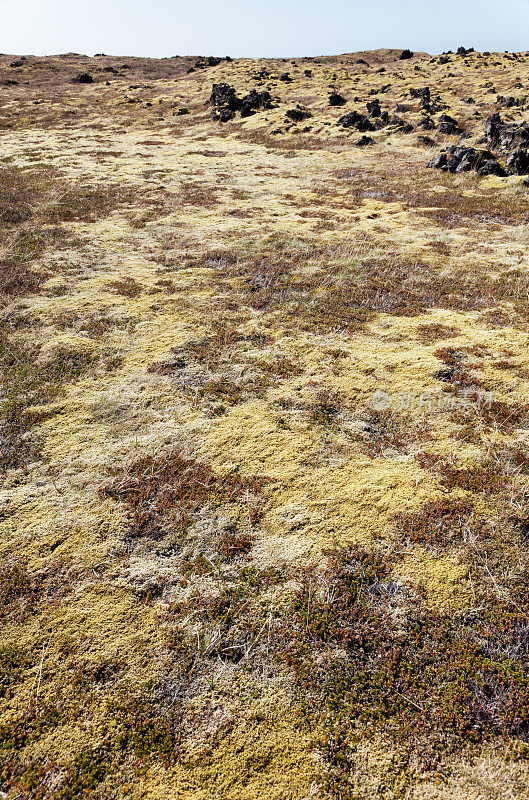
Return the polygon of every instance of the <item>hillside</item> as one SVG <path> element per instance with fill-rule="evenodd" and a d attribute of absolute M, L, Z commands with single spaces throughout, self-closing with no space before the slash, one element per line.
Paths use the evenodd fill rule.
<path fill-rule="evenodd" d="M 441 56 L 390 50 L 291 60 L 177 57 L 159 60 L 105 56 L 0 57 L 0 364 L 2 379 L 0 466 L 0 797 L 39 799 L 304 800 L 310 798 L 433 800 L 529 798 L 529 333 L 529 55 L 461 50 Z"/>

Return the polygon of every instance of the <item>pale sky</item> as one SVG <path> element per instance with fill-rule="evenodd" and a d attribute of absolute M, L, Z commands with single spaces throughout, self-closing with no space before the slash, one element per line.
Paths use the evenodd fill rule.
<path fill-rule="evenodd" d="M 40 0 L 0 0 L 0 52 L 12 54 L 50 54 L 73 51 L 90 55 L 100 52 L 116 55 L 131 55 L 158 57 L 177 55 L 230 55 L 234 57 L 294 57 L 344 53 L 381 47 L 408 48 L 436 53 L 462 45 L 480 50 L 503 51 L 529 51 L 529 0 L 410 0 L 406 2 L 395 0 L 234 0 Z"/>

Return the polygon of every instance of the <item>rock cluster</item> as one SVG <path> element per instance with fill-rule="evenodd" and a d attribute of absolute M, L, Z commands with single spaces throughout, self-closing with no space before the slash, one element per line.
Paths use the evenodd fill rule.
<path fill-rule="evenodd" d="M 486 150 L 480 151 L 470 147 L 457 146 L 453 146 L 442 151 L 429 162 L 427 166 L 432 168 L 436 168 L 453 173 L 459 173 L 474 170 L 480 175 L 496 175 L 504 178 L 507 174 L 504 168 L 500 165 L 492 153 Z"/>
<path fill-rule="evenodd" d="M 213 119 L 223 122 L 226 122 L 234 118 L 236 113 L 240 111 L 241 117 L 247 117 L 253 115 L 257 110 L 264 109 L 272 108 L 271 97 L 268 91 L 258 92 L 254 89 L 248 94 L 241 98 L 238 97 L 235 89 L 228 84 L 224 83 L 219 84 L 214 84 L 209 102 L 213 109 L 212 115 Z"/>
<path fill-rule="evenodd" d="M 368 114 L 363 114 L 356 110 L 350 112 L 338 119 L 337 124 L 344 128 L 354 127 L 362 133 L 374 131 L 389 126 L 406 133 L 410 133 L 414 130 L 413 126 L 407 123 L 399 117 L 390 117 L 388 111 L 381 111 L 379 99 L 375 98 L 374 100 L 367 103 L 367 108 Z"/>

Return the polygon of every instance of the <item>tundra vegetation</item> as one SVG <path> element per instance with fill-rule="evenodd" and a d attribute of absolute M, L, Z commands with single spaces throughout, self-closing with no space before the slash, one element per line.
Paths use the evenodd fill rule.
<path fill-rule="evenodd" d="M 459 51 L 439 56 L 393 50 L 289 61 L 177 57 L 159 60 L 76 55 L 0 58 L 0 366 L 2 391 L 0 429 L 0 789 L 8 800 L 188 799 L 469 800 L 529 797 L 529 390 L 528 135 L 529 54 Z"/>

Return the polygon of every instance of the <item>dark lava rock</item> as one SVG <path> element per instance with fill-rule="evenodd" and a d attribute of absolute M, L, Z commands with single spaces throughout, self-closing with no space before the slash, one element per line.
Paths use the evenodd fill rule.
<path fill-rule="evenodd" d="M 427 166 L 431 168 L 435 168 L 454 173 L 459 173 L 474 170 L 480 175 L 497 175 L 504 178 L 507 174 L 503 167 L 498 163 L 493 154 L 488 151 L 479 151 L 474 148 L 468 148 L 461 146 L 453 146 L 440 153 L 428 162 Z"/>
<path fill-rule="evenodd" d="M 500 107 L 507 108 L 515 107 L 520 105 L 520 100 L 519 100 L 512 96 L 504 96 L 498 95 L 496 102 Z"/>
<path fill-rule="evenodd" d="M 213 85 L 209 101 L 212 106 L 216 109 L 213 116 L 223 122 L 227 121 L 233 118 L 236 111 L 240 110 L 241 106 L 241 100 L 237 97 L 235 89 L 226 83 L 221 83 Z"/>
<path fill-rule="evenodd" d="M 362 147 L 369 146 L 374 144 L 374 139 L 371 137 L 364 135 L 361 137 L 354 143 L 356 147 Z"/>
<path fill-rule="evenodd" d="M 503 122 L 499 114 L 497 113 L 489 117 L 485 122 L 485 137 L 490 146 L 499 148 L 506 150 L 529 147 L 529 125 L 526 121 L 519 124 L 507 124 Z"/>
<path fill-rule="evenodd" d="M 503 167 L 494 159 L 486 160 L 475 170 L 480 176 L 491 175 L 495 175 L 501 177 L 506 177 L 507 173 Z"/>
<path fill-rule="evenodd" d="M 247 95 L 242 98 L 238 97 L 234 88 L 225 83 L 213 85 L 212 92 L 209 101 L 214 109 L 213 114 L 213 118 L 223 122 L 228 121 L 234 117 L 237 111 L 241 111 L 241 117 L 248 117 L 255 113 L 256 110 L 271 108 L 271 95 L 267 92 L 258 92 L 254 89 Z"/>
<path fill-rule="evenodd" d="M 427 136 L 423 135 L 419 135 L 418 138 L 418 142 L 423 145 L 428 147 L 432 147 L 436 144 L 434 140 Z"/>
<path fill-rule="evenodd" d="M 462 130 L 456 120 L 446 114 L 442 114 L 439 119 L 439 123 L 437 129 L 441 132 L 449 135 L 453 135 L 460 134 Z"/>
<path fill-rule="evenodd" d="M 93 82 L 93 77 L 88 73 L 80 73 L 79 75 L 72 79 L 73 84 L 74 83 L 83 84 L 92 84 Z"/>
<path fill-rule="evenodd" d="M 176 116 L 180 116 L 187 115 L 190 113 L 188 108 L 182 107 L 183 108 L 179 108 L 176 113 Z"/>
<path fill-rule="evenodd" d="M 450 59 L 446 56 L 441 56 L 438 61 L 438 63 L 442 65 L 446 64 L 450 62 Z"/>
<path fill-rule="evenodd" d="M 291 76 L 290 76 L 288 72 L 284 72 L 286 73 L 281 74 L 279 79 L 284 82 L 292 82 L 293 80 Z"/>
<path fill-rule="evenodd" d="M 410 89 L 410 94 L 413 99 L 420 99 L 421 103 L 421 107 L 427 110 L 430 110 L 431 94 L 429 86 L 418 89 Z"/>
<path fill-rule="evenodd" d="M 309 111 L 298 106 L 298 107 L 292 109 L 286 110 L 286 117 L 295 122 L 298 122 L 311 117 L 312 116 Z"/>
<path fill-rule="evenodd" d="M 24 66 L 24 62 L 21 60 L 18 60 L 11 62 L 9 66 L 13 68 L 23 67 Z"/>
<path fill-rule="evenodd" d="M 111 73 L 114 74 L 118 74 L 118 70 L 111 66 L 108 66 L 103 68 L 103 72 Z"/>
<path fill-rule="evenodd" d="M 435 129 L 435 122 L 430 116 L 423 117 L 418 123 L 417 127 L 424 130 L 431 130 Z"/>
<path fill-rule="evenodd" d="M 345 98 L 337 92 L 333 90 L 329 97 L 329 106 L 343 106 L 347 102 Z"/>
<path fill-rule="evenodd" d="M 241 117 L 247 117 L 253 115 L 258 110 L 271 108 L 271 96 L 268 91 L 258 92 L 253 88 L 248 95 L 244 96 L 240 102 Z"/>
<path fill-rule="evenodd" d="M 311 78 L 313 74 L 311 69 L 305 69 L 304 72 L 304 76 L 308 78 Z"/>
<path fill-rule="evenodd" d="M 217 57 L 209 56 L 207 60 L 207 65 L 211 67 L 216 66 L 222 62 L 222 58 Z"/>
<path fill-rule="evenodd" d="M 399 57 L 399 60 L 406 60 L 412 58 L 414 54 L 411 50 L 407 49 L 406 49 L 401 52 L 401 53 Z"/>
<path fill-rule="evenodd" d="M 507 159 L 506 164 L 513 174 L 520 175 L 525 175 L 529 174 L 529 154 L 526 148 L 517 148 Z"/>
<path fill-rule="evenodd" d="M 368 67 L 370 66 L 368 62 L 363 59 L 357 59 L 355 63 L 367 66 Z"/>
<path fill-rule="evenodd" d="M 356 127 L 360 132 L 372 131 L 374 130 L 374 126 L 366 115 L 361 114 L 355 110 L 339 118 L 337 124 L 345 128 L 352 127 Z"/>
<path fill-rule="evenodd" d="M 459 46 L 456 52 L 457 55 L 467 55 L 471 53 L 475 52 L 474 48 L 470 48 L 466 49 L 465 47 L 461 46 Z"/>
<path fill-rule="evenodd" d="M 379 100 L 375 98 L 375 100 L 367 102 L 366 106 L 368 112 L 368 116 L 372 118 L 381 117 L 381 109 Z"/>

